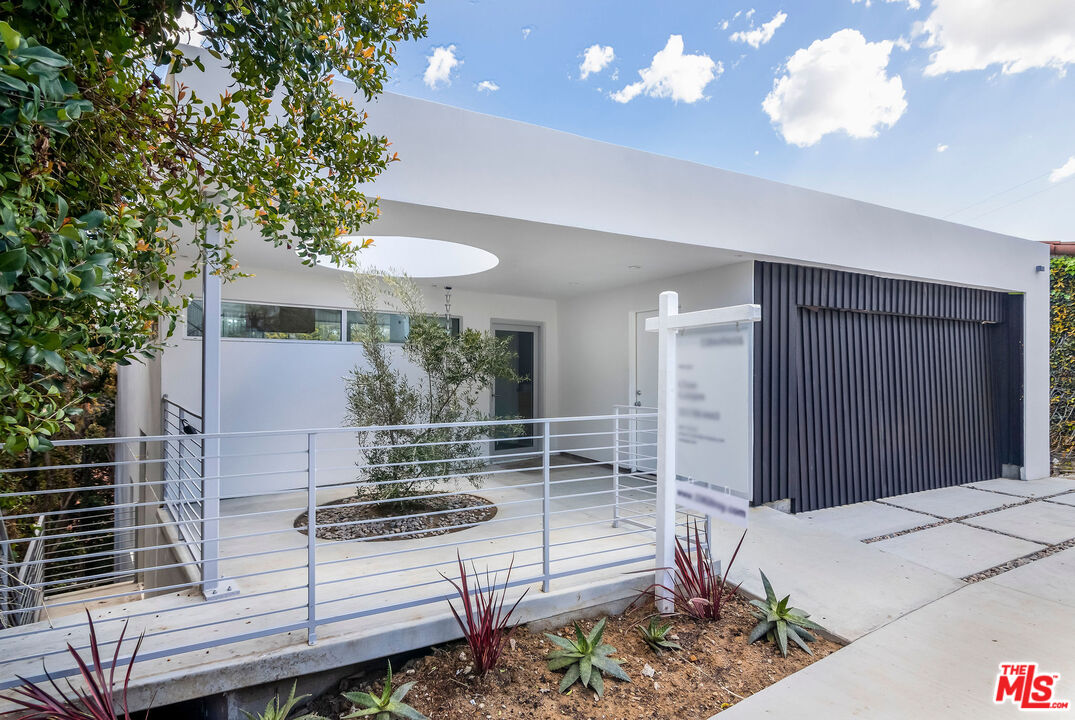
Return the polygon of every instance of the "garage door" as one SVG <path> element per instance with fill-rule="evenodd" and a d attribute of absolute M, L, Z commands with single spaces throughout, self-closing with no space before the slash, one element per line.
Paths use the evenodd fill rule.
<path fill-rule="evenodd" d="M 797 512 L 997 477 L 1021 462 L 1021 296 L 789 265 L 758 263 L 755 294 L 764 311 L 757 334 L 756 363 L 755 502 L 790 499 Z"/>

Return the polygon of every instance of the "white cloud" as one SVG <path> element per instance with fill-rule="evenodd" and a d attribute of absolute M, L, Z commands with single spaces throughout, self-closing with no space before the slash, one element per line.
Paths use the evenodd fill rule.
<path fill-rule="evenodd" d="M 939 153 L 943 153 L 947 150 L 949 146 L 946 144 L 938 144 L 936 147 L 936 151 Z"/>
<path fill-rule="evenodd" d="M 425 84 L 431 88 L 435 88 L 442 84 L 450 84 L 452 71 L 463 62 L 455 57 L 456 45 L 434 48 L 432 54 L 427 57 L 428 64 L 423 77 Z"/>
<path fill-rule="evenodd" d="M 933 50 L 924 74 L 934 76 L 950 72 L 984 69 L 992 65 L 999 65 L 1004 74 L 1018 73 L 1029 69 L 1051 67 L 1063 74 L 1067 66 L 1075 63 L 1075 6 L 1067 0 L 935 0 L 934 8 L 926 20 L 916 25 L 916 34 L 925 36 L 922 45 Z"/>
<path fill-rule="evenodd" d="M 881 126 L 892 126 L 902 116 L 907 106 L 902 80 L 898 75 L 891 77 L 886 72 L 893 45 L 892 41 L 869 43 L 858 30 L 844 29 L 823 40 L 816 40 L 807 48 L 798 49 L 786 63 L 784 75 L 774 81 L 773 88 L 761 105 L 788 143 L 803 147 L 815 144 L 826 134 L 842 131 L 855 138 L 876 137 Z"/>
<path fill-rule="evenodd" d="M 909 9 L 917 10 L 921 7 L 920 0 L 884 0 L 888 3 L 906 2 Z M 854 5 L 862 1 L 868 8 L 872 4 L 871 0 L 850 0 Z"/>
<path fill-rule="evenodd" d="M 484 80 L 480 82 L 476 85 L 478 92 L 495 92 L 499 90 L 500 86 L 496 83 L 490 80 Z"/>
<path fill-rule="evenodd" d="M 670 98 L 676 102 L 693 103 L 703 98 L 705 87 L 723 71 L 723 65 L 704 54 L 685 55 L 682 35 L 671 35 L 663 49 L 655 54 L 649 67 L 637 71 L 641 79 L 611 94 L 612 99 L 621 103 L 629 102 L 641 94 L 659 98 Z"/>
<path fill-rule="evenodd" d="M 585 50 L 583 56 L 583 61 L 579 67 L 581 80 L 585 80 L 590 75 L 600 72 L 611 63 L 614 58 L 614 52 L 613 47 L 594 44 Z"/>
<path fill-rule="evenodd" d="M 729 36 L 733 42 L 743 42 L 756 49 L 770 41 L 779 27 L 783 25 L 787 18 L 787 14 L 780 11 L 769 22 L 762 24 L 759 28 L 755 28 L 747 31 L 738 31 Z"/>
<path fill-rule="evenodd" d="M 1062 181 L 1075 175 L 1075 156 L 1071 156 L 1063 165 L 1055 169 L 1050 173 L 1049 178 L 1050 182 L 1054 183 Z"/>
<path fill-rule="evenodd" d="M 522 36 L 524 40 L 528 38 L 532 32 L 533 28 L 530 26 L 526 26 L 521 29 Z"/>

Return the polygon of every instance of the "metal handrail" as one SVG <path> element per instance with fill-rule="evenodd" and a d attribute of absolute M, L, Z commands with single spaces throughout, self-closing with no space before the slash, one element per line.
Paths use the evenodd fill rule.
<path fill-rule="evenodd" d="M 38 595 L 26 610 L 52 614 L 51 621 L 0 630 L 0 643 L 11 649 L 0 662 L 0 691 L 16 683 L 15 672 L 34 680 L 32 658 L 48 658 L 53 678 L 71 674 L 78 668 L 51 666 L 65 661 L 67 640 L 78 650 L 86 647 L 77 630 L 85 620 L 72 613 L 87 601 L 86 596 L 66 594 L 66 588 L 85 586 L 102 609 L 92 611 L 101 633 L 126 621 L 150 623 L 140 657 L 151 659 L 305 629 L 306 642 L 316 643 L 318 630 L 328 624 L 444 601 L 440 572 L 455 578 L 455 550 L 505 566 L 515 557 L 512 588 L 535 586 L 549 592 L 553 583 L 653 560 L 656 495 L 651 485 L 609 460 L 652 457 L 650 438 L 631 438 L 616 425 L 629 416 L 647 424 L 656 413 L 617 410 L 612 414 L 526 419 L 532 447 L 498 455 L 487 444 L 496 438 L 409 444 L 434 454 L 440 446 L 475 446 L 474 456 L 366 464 L 360 443 L 327 440 L 389 427 L 167 434 L 147 437 L 87 439 L 84 445 L 160 442 L 160 460 L 123 453 L 101 485 L 65 489 L 76 496 L 94 492 L 93 523 L 67 528 L 72 509 L 51 505 L 52 489 L 3 495 L 47 508 L 42 519 L 65 544 L 25 564 L 44 573 L 29 585 Z M 428 483 L 412 500 L 427 502 L 447 499 L 460 507 L 412 508 L 400 515 L 377 510 L 395 501 L 385 497 L 351 497 L 356 475 L 370 468 L 389 470 L 405 464 L 418 476 L 361 483 L 372 491 L 412 481 Z M 162 399 L 162 428 L 179 429 L 186 420 L 199 429 L 198 416 L 166 398 Z M 391 429 L 477 428 L 518 425 L 518 419 L 402 425 Z M 482 522 L 456 514 L 488 506 L 458 497 L 479 494 L 495 507 L 496 516 Z M 232 444 L 228 452 L 201 453 L 201 442 L 210 438 Z M 354 516 L 325 518 L 321 506 L 328 500 Z M 235 452 L 235 442 L 262 442 L 268 452 Z M 201 468 L 209 456 L 223 464 L 211 479 Z M 195 595 L 211 586 L 221 589 L 204 607 Z M 120 568 L 119 557 L 133 562 L 135 583 Z M 210 479 L 217 494 L 213 505 L 203 502 Z M 74 561 L 63 573 L 46 576 L 47 570 Z M 273 450 L 292 446 L 278 439 L 294 437 L 295 451 Z M 131 542 L 107 544 L 122 531 Z M 14 616 L 7 606 L 0 608 L 0 621 Z M 25 544 L 26 538 L 13 538 L 4 547 Z M 495 463 L 528 460 L 523 467 Z M 425 540 L 431 526 L 443 534 Z M 282 468 L 278 456 L 293 457 Z M 483 467 L 457 466 L 472 460 Z M 349 451 L 356 461 L 345 465 Z"/>

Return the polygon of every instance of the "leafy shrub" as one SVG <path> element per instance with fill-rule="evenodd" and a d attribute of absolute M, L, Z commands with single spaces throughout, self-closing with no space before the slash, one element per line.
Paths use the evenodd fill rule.
<path fill-rule="evenodd" d="M 69 683 L 66 693 L 55 680 L 45 670 L 51 689 L 20 678 L 24 684 L 15 688 L 12 694 L 2 697 L 27 711 L 18 716 L 22 720 L 130 720 L 127 697 L 131 673 L 144 635 L 139 637 L 131 656 L 118 698 L 116 693 L 115 673 L 127 626 L 126 621 L 116 643 L 116 647 L 107 677 L 103 667 L 100 649 L 92 618 L 87 610 L 92 668 L 73 646 L 68 645 L 68 650 L 78 667 L 85 689 L 77 689 Z"/>
<path fill-rule="evenodd" d="M 693 526 L 694 541 L 685 545 L 677 536 L 675 549 L 674 588 L 656 584 L 647 591 L 651 593 L 656 589 L 662 589 L 672 595 L 675 611 L 702 620 L 719 621 L 724 602 L 738 591 L 739 585 L 729 589 L 727 579 L 745 537 L 746 531 L 742 535 L 722 575 L 715 573 L 708 548 L 710 539 L 707 532 L 706 545 L 702 545 L 696 521 Z"/>
<path fill-rule="evenodd" d="M 668 637 L 672 627 L 671 623 L 663 623 L 656 617 L 651 617 L 647 626 L 639 625 L 637 627 L 643 639 L 653 652 L 660 656 L 663 652 L 682 649 L 678 643 Z"/>
<path fill-rule="evenodd" d="M 467 571 L 457 550 L 457 559 L 460 576 L 459 583 L 441 574 L 459 593 L 465 621 L 449 600 L 449 606 L 469 645 L 477 674 L 481 675 L 494 668 L 498 662 L 505 644 L 514 628 L 507 627 L 511 616 L 529 589 L 525 590 L 516 602 L 504 613 L 504 605 L 514 560 L 510 563 L 503 584 L 498 591 L 495 574 L 490 582 L 488 570 L 486 576 L 487 585 L 484 589 L 472 562 L 472 570 L 474 578 L 474 591 L 469 588 Z"/>
<path fill-rule="evenodd" d="M 295 681 L 290 692 L 288 699 L 281 706 L 279 695 L 275 696 L 267 705 L 265 711 L 258 715 L 254 715 L 244 710 L 241 712 L 250 720 L 288 720 L 291 713 L 295 706 L 310 695 L 295 696 L 297 681 Z M 315 714 L 309 713 L 289 719 L 292 720 L 326 720 Z"/>
<path fill-rule="evenodd" d="M 566 692 L 577 680 L 585 687 L 591 688 L 599 697 L 603 695 L 604 687 L 602 673 L 608 673 L 611 677 L 630 682 L 630 679 L 620 666 L 619 661 L 610 657 L 617 650 L 612 646 L 602 642 L 606 619 L 602 618 L 595 625 L 588 635 L 583 633 L 578 623 L 574 623 L 575 639 L 573 640 L 546 633 L 546 637 L 561 649 L 548 653 L 546 658 L 549 670 L 554 671 L 567 668 L 559 686 L 560 693 Z"/>
<path fill-rule="evenodd" d="M 360 708 L 347 715 L 342 716 L 342 720 L 363 717 L 372 717 L 376 720 L 389 720 L 393 717 L 403 718 L 407 720 L 428 720 L 430 719 L 402 701 L 415 683 L 411 682 L 406 683 L 393 691 L 391 663 L 389 662 L 387 675 L 382 695 L 378 698 L 367 692 L 352 692 L 342 693 L 344 697 Z"/>
<path fill-rule="evenodd" d="M 358 427 L 395 426 L 388 430 L 360 431 L 357 436 L 364 458 L 359 494 L 378 500 L 399 500 L 427 492 L 444 478 L 463 475 L 475 486 L 480 486 L 486 462 L 477 458 L 483 454 L 488 428 L 482 426 L 405 429 L 401 425 L 481 422 L 489 417 L 477 408 L 480 395 L 498 377 L 519 380 L 513 368 L 514 355 L 507 343 L 490 333 L 466 328 L 456 335 L 442 318 L 425 311 L 422 291 L 409 278 L 378 274 L 356 274 L 350 288 L 363 323 L 351 330 L 358 335 L 366 365 L 355 369 L 347 380 L 347 423 Z M 379 323 L 378 304 L 387 304 L 390 310 L 406 315 L 410 332 L 400 349 L 418 374 L 397 370 L 396 361 Z"/>
<path fill-rule="evenodd" d="M 791 638 L 798 646 L 812 656 L 812 652 L 806 644 L 817 639 L 805 629 L 821 629 L 818 625 L 807 619 L 810 614 L 793 607 L 789 607 L 790 594 L 778 601 L 768 578 L 760 571 L 766 595 L 766 600 L 752 600 L 751 603 L 756 609 L 753 614 L 760 620 L 749 636 L 748 642 L 752 644 L 763 637 L 772 642 L 776 642 L 785 658 L 788 651 L 787 639 Z"/>
<path fill-rule="evenodd" d="M 1075 257 L 1055 257 L 1051 259 L 1050 350 L 1050 405 L 1051 413 L 1050 432 L 1051 452 L 1064 465 L 1061 469 L 1065 471 L 1075 453 Z"/>

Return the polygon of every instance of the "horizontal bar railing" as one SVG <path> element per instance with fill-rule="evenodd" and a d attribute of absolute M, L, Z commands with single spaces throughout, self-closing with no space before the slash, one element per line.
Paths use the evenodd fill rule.
<path fill-rule="evenodd" d="M 440 575 L 457 578 L 456 553 L 502 575 L 513 562 L 512 592 L 531 587 L 548 592 L 573 578 L 617 577 L 622 570 L 652 567 L 656 521 L 654 484 L 634 465 L 656 459 L 651 431 L 657 413 L 637 410 L 566 418 L 511 419 L 393 426 L 203 433 L 198 415 L 164 397 L 160 411 L 164 435 L 56 441 L 57 447 L 113 445 L 112 459 L 1 470 L 19 474 L 19 489 L 0 494 L 9 511 L 8 524 L 36 522 L 60 543 L 24 559 L 27 601 L 21 609 L 0 604 L 0 620 L 31 612 L 35 621 L 0 630 L 6 653 L 0 660 L 0 690 L 16 684 L 15 674 L 40 678 L 42 658 L 54 678 L 75 673 L 65 645 L 86 649 L 83 608 L 90 604 L 105 655 L 112 653 L 121 626 L 129 621 L 134 632 L 146 631 L 141 658 L 147 661 L 273 636 L 286 645 L 300 629 L 311 644 L 324 632 L 362 632 L 341 622 L 363 622 L 429 604 L 433 615 L 446 612 L 445 599 L 455 594 Z M 100 482 L 51 487 L 52 473 L 90 470 Z M 532 431 L 509 439 L 525 443 L 507 452 L 494 452 L 502 428 L 523 425 Z M 219 516 L 205 518 L 202 500 L 206 480 L 219 487 Z M 213 585 L 229 589 L 208 601 L 204 595 L 208 557 L 218 566 Z M 34 538 L 18 535 L 5 540 L 4 551 L 21 555 Z M 397 444 L 383 441 L 389 429 L 405 440 Z M 429 430 L 444 431 L 434 442 L 421 435 Z M 204 469 L 209 458 L 219 470 L 208 477 Z M 213 453 L 204 453 L 207 439 L 217 440 Z M 416 452 L 415 458 L 391 457 L 396 452 Z M 211 536 L 201 530 L 213 522 Z"/>

